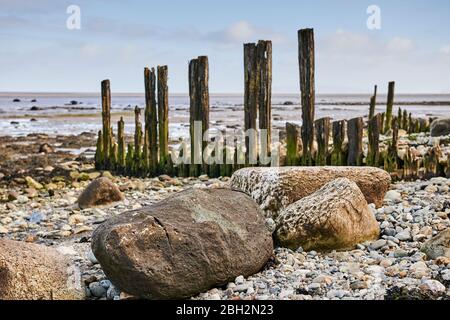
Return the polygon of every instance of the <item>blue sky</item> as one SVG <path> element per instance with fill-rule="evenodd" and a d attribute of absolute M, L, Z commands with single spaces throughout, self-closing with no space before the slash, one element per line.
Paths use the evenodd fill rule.
<path fill-rule="evenodd" d="M 168 0 L 164 1 L 74 0 L 0 0 L 0 91 L 95 92 L 100 89 L 100 80 L 110 78 L 113 92 L 143 92 L 143 67 L 167 64 L 169 68 L 169 85 L 171 92 L 187 93 L 187 68 L 189 60 L 199 55 L 208 55 L 210 62 L 210 91 L 217 93 L 231 92 L 238 93 L 243 91 L 243 43 L 266 39 L 273 40 L 273 93 L 298 93 L 297 31 L 301 28 L 314 27 L 316 37 L 316 92 L 321 93 L 357 93 L 370 92 L 374 84 L 379 84 L 383 92 L 389 80 L 396 80 L 398 93 L 450 93 L 450 2 L 446 0 L 425 1 L 413 0 L 344 0 L 327 0 L 305 1 L 301 0 L 257 1 Z M 73 4 L 81 8 L 81 30 L 70 30 L 66 28 L 67 7 Z M 369 5 L 378 5 L 381 10 L 381 30 L 369 30 L 365 24 L 368 17 L 366 10 Z"/>

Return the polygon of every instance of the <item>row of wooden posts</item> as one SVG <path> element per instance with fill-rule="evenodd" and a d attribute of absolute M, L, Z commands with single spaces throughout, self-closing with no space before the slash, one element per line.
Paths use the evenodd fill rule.
<path fill-rule="evenodd" d="M 202 155 L 206 149 L 208 142 L 203 140 L 200 150 L 201 164 L 173 163 L 169 150 L 169 109 L 167 80 L 168 76 L 168 66 L 159 66 L 155 69 L 144 68 L 145 95 L 144 128 L 141 121 L 141 111 L 136 105 L 135 112 L 135 131 L 133 143 L 126 144 L 123 117 L 117 124 L 117 135 L 114 135 L 111 123 L 111 97 L 109 80 L 102 81 L 102 129 L 98 134 L 97 148 L 95 159 L 97 169 L 111 170 L 121 174 L 139 176 L 155 176 L 163 173 L 176 176 L 198 176 L 206 173 L 209 177 L 228 176 L 234 171 L 245 166 L 266 165 L 259 161 L 258 155 L 263 151 L 267 156 L 275 151 L 271 148 L 272 42 L 262 41 L 244 44 L 244 130 L 253 130 L 258 136 L 259 144 L 251 143 L 252 136 L 246 135 L 243 144 L 234 145 L 232 149 L 226 147 L 220 148 L 222 163 L 208 163 Z M 371 98 L 368 121 L 366 126 L 362 117 L 331 122 L 331 118 L 327 117 L 315 120 L 315 77 L 314 34 L 313 29 L 303 29 L 298 31 L 298 52 L 302 114 L 302 127 L 292 123 L 286 123 L 285 154 L 276 165 L 344 165 L 355 166 L 366 165 L 385 168 L 395 176 L 405 177 L 417 177 L 422 172 L 435 175 L 447 170 L 439 164 L 439 147 L 433 148 L 422 160 L 408 149 L 401 160 L 398 155 L 398 129 L 406 130 L 410 134 L 429 130 L 427 122 L 422 119 L 415 119 L 405 110 L 399 109 L 397 116 L 393 116 L 394 94 L 395 82 L 389 82 L 386 112 L 375 114 L 377 94 L 377 85 Z M 189 153 L 191 161 L 197 151 L 194 142 L 194 122 L 200 122 L 202 136 L 209 128 L 209 70 L 208 59 L 205 55 L 189 61 L 190 132 L 191 144 L 189 149 L 185 141 L 181 144 L 178 157 L 182 157 Z M 367 126 L 368 144 L 368 152 L 365 158 L 363 154 L 363 131 Z M 380 134 L 391 135 L 386 149 L 380 147 Z M 284 148 L 278 146 L 277 155 Z M 256 164 L 249 161 L 256 157 Z M 333 140 L 330 149 L 330 136 Z"/>

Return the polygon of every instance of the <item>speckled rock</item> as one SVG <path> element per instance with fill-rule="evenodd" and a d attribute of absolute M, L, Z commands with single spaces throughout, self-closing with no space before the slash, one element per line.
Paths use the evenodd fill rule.
<path fill-rule="evenodd" d="M 447 229 L 428 241 L 422 246 L 421 250 L 426 254 L 428 258 L 432 259 L 436 259 L 442 257 L 450 258 L 450 228 Z"/>
<path fill-rule="evenodd" d="M 85 295 L 85 291 L 82 287 L 80 273 L 77 267 L 74 266 L 70 259 L 52 248 L 38 245 L 4 239 L 0 239 L 0 300 L 75 300 L 84 299 Z"/>
<path fill-rule="evenodd" d="M 275 234 L 277 241 L 283 246 L 294 250 L 301 246 L 304 250 L 330 250 L 349 249 L 362 242 L 377 239 L 380 233 L 379 226 L 362 193 L 355 183 L 346 178 L 340 178 L 330 182 L 314 193 L 290 205 L 281 211 L 276 221 L 277 227 Z"/>
<path fill-rule="evenodd" d="M 260 206 L 264 211 L 268 217 L 276 218 L 280 209 L 289 205 L 313 193 L 329 182 L 338 178 L 347 178 L 356 183 L 362 192 L 368 203 L 374 203 L 378 208 L 382 205 L 385 194 L 390 186 L 391 179 L 389 174 L 385 171 L 377 168 L 367 167 L 282 167 L 278 168 L 272 167 L 261 167 L 259 168 L 246 168 L 236 171 L 233 175 L 231 181 L 231 187 L 235 189 L 243 191 L 250 195 Z"/>
<path fill-rule="evenodd" d="M 239 275 L 249 276 L 259 271 L 266 263 L 272 254 L 273 244 L 270 232 L 266 229 L 261 211 L 255 202 L 244 193 L 225 189 L 203 189 L 193 188 L 173 195 L 160 202 L 139 210 L 127 212 L 112 218 L 95 230 L 92 240 L 92 248 L 105 273 L 120 290 L 136 296 L 151 299 L 168 299 L 187 298 L 216 286 L 224 285 Z"/>
<path fill-rule="evenodd" d="M 108 178 L 104 177 L 100 177 L 90 183 L 79 197 L 77 202 L 80 208 L 83 209 L 97 206 L 106 205 L 117 202 L 123 201 L 124 197 L 118 187 Z"/>

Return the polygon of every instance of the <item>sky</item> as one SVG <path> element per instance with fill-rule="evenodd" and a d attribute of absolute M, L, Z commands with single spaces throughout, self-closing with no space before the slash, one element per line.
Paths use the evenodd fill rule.
<path fill-rule="evenodd" d="M 297 29 L 314 27 L 316 52 L 316 93 L 371 93 L 374 84 L 378 84 L 380 92 L 386 92 L 388 81 L 395 80 L 397 93 L 450 93 L 450 0 L 317 0 L 313 1 L 293 0 L 229 0 L 225 1 L 203 0 L 128 1 L 110 0 L 0 0 L 0 92 L 99 92 L 101 79 L 110 79 L 112 92 L 142 92 L 144 88 L 143 71 L 145 66 L 169 65 L 169 88 L 172 93 L 188 93 L 188 61 L 200 55 L 209 56 L 211 93 L 243 93 L 243 43 L 264 39 L 273 41 L 273 93 L 299 93 Z M 380 10 L 380 29 L 369 29 L 366 24 L 369 17 L 367 7 L 375 4 Z M 80 29 L 68 29 L 67 20 L 72 16 L 66 10 L 71 4 L 80 7 Z"/>

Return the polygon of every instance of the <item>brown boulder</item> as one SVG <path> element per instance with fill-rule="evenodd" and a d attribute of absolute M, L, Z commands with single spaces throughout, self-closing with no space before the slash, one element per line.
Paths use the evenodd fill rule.
<path fill-rule="evenodd" d="M 79 300 L 85 298 L 85 292 L 81 284 L 81 276 L 79 271 L 68 258 L 52 248 L 40 245 L 21 242 L 4 239 L 0 239 L 0 300 Z"/>
<path fill-rule="evenodd" d="M 369 167 L 261 167 L 257 168 L 246 168 L 236 171 L 233 175 L 231 181 L 231 188 L 243 191 L 250 195 L 260 206 L 267 215 L 274 218 L 278 215 L 279 210 L 313 193 L 329 182 L 339 178 L 347 178 L 356 183 L 364 195 L 368 203 L 373 203 L 378 207 L 382 207 L 384 196 L 390 186 L 391 180 L 390 175 L 385 171 L 377 168 Z"/>
<path fill-rule="evenodd" d="M 139 210 L 124 213 L 107 221 L 95 230 L 92 239 L 92 249 L 108 278 L 123 291 L 138 297 L 153 299 L 167 299 L 188 298 L 216 286 L 224 285 L 239 275 L 249 276 L 259 271 L 266 263 L 272 254 L 273 246 L 271 234 L 265 227 L 261 212 L 256 203 L 244 193 L 225 189 L 189 189 L 173 195 L 160 202 Z"/>
<path fill-rule="evenodd" d="M 105 177 L 100 177 L 91 182 L 82 193 L 79 197 L 77 202 L 81 209 L 109 204 L 121 201 L 125 200 L 124 199 L 123 195 L 117 186 L 109 179 Z"/>
<path fill-rule="evenodd" d="M 379 226 L 362 193 L 355 183 L 346 178 L 339 178 L 327 184 L 316 192 L 296 202 L 281 210 L 276 221 L 277 227 L 275 236 L 280 245 L 294 250 L 301 246 L 304 250 L 340 250 L 353 248 L 356 244 L 370 240 L 378 239 L 380 232 Z"/>

